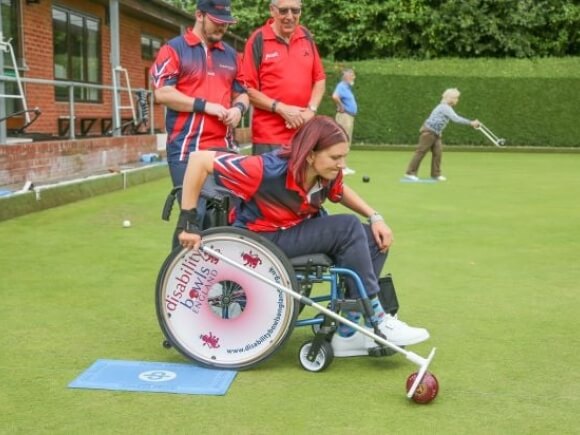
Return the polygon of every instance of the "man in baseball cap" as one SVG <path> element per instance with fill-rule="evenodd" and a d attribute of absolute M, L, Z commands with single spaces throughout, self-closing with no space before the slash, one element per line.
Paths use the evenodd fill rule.
<path fill-rule="evenodd" d="M 238 21 L 231 15 L 231 0 L 198 0 L 197 5 L 197 9 L 202 12 L 206 13 L 211 20 L 216 23 L 223 24 L 233 24 Z"/>
<path fill-rule="evenodd" d="M 249 107 L 249 100 L 245 89 L 241 83 L 241 65 L 239 53 L 223 39 L 230 24 L 237 22 L 231 15 L 230 0 L 197 0 L 194 25 L 162 46 L 150 71 L 156 102 L 166 105 L 167 162 L 174 187 L 182 185 L 190 153 L 206 149 L 229 151 L 235 150 L 234 131 Z M 201 226 L 206 209 L 206 198 L 201 198 L 197 205 L 197 212 Z M 216 196 L 215 183 L 209 178 L 203 191 L 208 197 Z M 174 248 L 179 245 L 176 232 L 172 242 Z"/>

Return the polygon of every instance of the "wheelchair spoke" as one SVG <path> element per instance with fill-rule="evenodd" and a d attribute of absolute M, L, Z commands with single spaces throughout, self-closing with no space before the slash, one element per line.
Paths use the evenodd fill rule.
<path fill-rule="evenodd" d="M 246 305 L 246 295 L 243 289 L 238 283 L 231 281 L 221 281 L 213 286 L 210 292 L 211 297 L 208 297 L 208 304 L 212 307 L 212 311 L 223 319 L 230 319 L 235 318 L 242 314 Z"/>

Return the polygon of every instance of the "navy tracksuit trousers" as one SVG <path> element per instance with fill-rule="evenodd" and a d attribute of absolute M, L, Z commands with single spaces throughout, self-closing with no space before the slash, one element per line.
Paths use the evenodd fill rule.
<path fill-rule="evenodd" d="M 369 225 L 361 223 L 356 216 L 348 214 L 336 214 L 323 216 L 306 220 L 294 227 L 276 232 L 261 233 L 259 234 L 276 244 L 288 257 L 295 257 L 308 254 L 323 253 L 332 258 L 336 266 L 350 269 L 357 273 L 361 279 L 367 293 L 371 297 L 379 292 L 378 278 L 386 261 L 388 253 L 381 253 L 374 239 Z M 359 297 L 358 290 L 348 278 L 349 297 L 354 298 Z"/>

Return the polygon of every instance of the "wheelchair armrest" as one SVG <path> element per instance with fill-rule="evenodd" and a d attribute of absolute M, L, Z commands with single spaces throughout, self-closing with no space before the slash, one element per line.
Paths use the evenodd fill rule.
<path fill-rule="evenodd" d="M 332 266 L 333 262 L 326 254 L 310 254 L 296 257 L 290 258 L 290 262 L 293 267 L 296 271 L 301 271 L 313 268 L 314 267 L 321 267 L 326 268 Z"/>

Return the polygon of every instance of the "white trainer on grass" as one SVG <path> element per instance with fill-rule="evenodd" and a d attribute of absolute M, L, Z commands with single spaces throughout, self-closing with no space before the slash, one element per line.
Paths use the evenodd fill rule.
<path fill-rule="evenodd" d="M 334 334 L 331 342 L 332 349 L 333 347 L 334 356 L 339 357 L 343 357 L 364 356 L 368 355 L 368 349 L 377 346 L 375 342 L 363 334 L 357 331 L 351 337 L 342 337 L 337 333 Z"/>
<path fill-rule="evenodd" d="M 410 326 L 406 323 L 398 319 L 397 315 L 386 314 L 385 318 L 383 320 L 379 325 L 379 330 L 385 335 L 387 340 L 399 346 L 404 346 L 416 344 L 425 341 L 430 337 L 429 333 L 425 328 L 413 327 Z"/>

